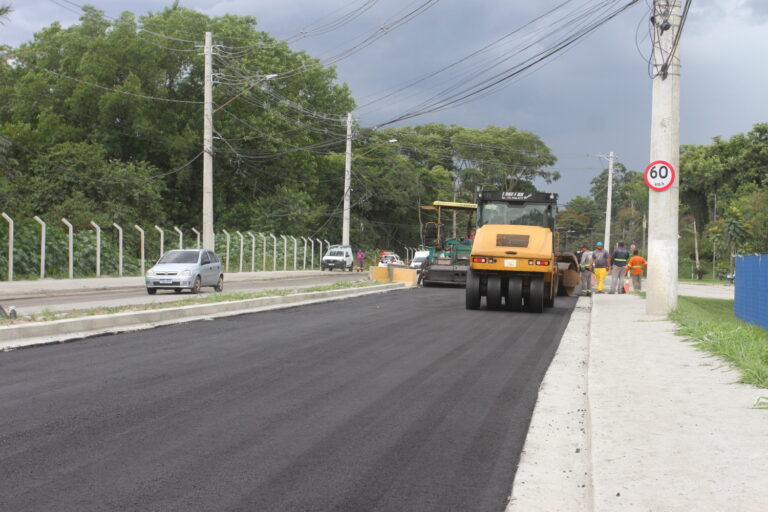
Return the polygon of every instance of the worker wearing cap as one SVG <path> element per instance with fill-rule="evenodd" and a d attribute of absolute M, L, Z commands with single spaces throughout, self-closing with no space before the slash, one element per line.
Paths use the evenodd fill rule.
<path fill-rule="evenodd" d="M 624 247 L 624 242 L 619 241 L 610 259 L 610 267 L 611 279 L 612 277 L 609 294 L 624 293 L 623 282 L 626 271 L 626 266 L 629 259 L 629 252 Z"/>
<path fill-rule="evenodd" d="M 610 259 L 601 242 L 597 242 L 595 250 L 592 251 L 591 268 L 596 277 L 597 283 L 596 289 L 597 293 L 603 293 L 606 275 L 610 266 Z"/>

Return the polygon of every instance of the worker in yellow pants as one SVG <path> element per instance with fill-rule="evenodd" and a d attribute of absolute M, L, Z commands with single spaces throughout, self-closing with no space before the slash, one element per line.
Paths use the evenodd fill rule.
<path fill-rule="evenodd" d="M 596 289 L 597 293 L 602 293 L 604 288 L 605 280 L 610 264 L 610 260 L 608 255 L 603 246 L 603 242 L 597 242 L 595 250 L 592 251 L 591 267 L 596 277 L 597 284 Z"/>
<path fill-rule="evenodd" d="M 603 292 L 607 270 L 606 268 L 595 268 L 594 271 L 595 277 L 596 275 L 597 287 L 596 285 L 597 292 Z"/>

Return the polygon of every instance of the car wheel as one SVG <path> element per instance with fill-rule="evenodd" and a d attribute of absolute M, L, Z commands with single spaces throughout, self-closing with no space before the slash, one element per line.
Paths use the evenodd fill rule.
<path fill-rule="evenodd" d="M 195 279 L 194 283 L 191 289 L 190 290 L 192 293 L 197 294 L 201 293 L 201 278 L 198 274 Z"/>
<path fill-rule="evenodd" d="M 147 293 L 150 295 L 155 295 L 157 291 L 157 289 L 153 288 L 147 288 Z"/>
<path fill-rule="evenodd" d="M 178 294 L 181 293 L 182 289 L 180 288 L 175 288 L 174 291 L 174 293 Z"/>
<path fill-rule="evenodd" d="M 222 292 L 223 290 L 224 282 L 223 275 L 220 275 L 220 276 L 217 283 L 214 287 L 214 290 L 217 292 Z"/>

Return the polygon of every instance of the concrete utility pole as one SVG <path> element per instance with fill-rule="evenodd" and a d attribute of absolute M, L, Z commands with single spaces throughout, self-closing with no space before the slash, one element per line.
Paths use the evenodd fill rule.
<path fill-rule="evenodd" d="M 604 248 L 610 256 L 611 252 L 610 240 L 611 230 L 612 200 L 612 190 L 613 172 L 615 155 L 612 151 L 607 155 L 598 155 L 601 157 L 607 159 L 609 164 L 608 171 L 607 196 L 606 209 L 606 217 L 604 235 Z"/>
<path fill-rule="evenodd" d="M 204 120 L 203 153 L 203 219 L 202 223 L 203 231 L 203 248 L 210 250 L 215 250 L 213 219 L 213 116 L 212 93 L 212 32 L 205 32 L 204 59 Z"/>
<path fill-rule="evenodd" d="M 651 144 L 650 152 L 651 162 L 662 160 L 668 162 L 679 171 L 680 62 L 675 42 L 680 27 L 681 13 L 680 0 L 654 0 L 654 73 L 652 99 Z M 648 273 L 646 312 L 650 315 L 665 315 L 677 307 L 678 254 L 679 174 L 671 187 L 663 191 L 649 190 Z"/>
<path fill-rule="evenodd" d="M 350 245 L 350 199 L 351 177 L 352 149 L 352 116 L 351 112 L 347 114 L 347 127 L 346 146 L 345 169 L 343 205 L 343 218 L 342 241 L 342 245 Z"/>

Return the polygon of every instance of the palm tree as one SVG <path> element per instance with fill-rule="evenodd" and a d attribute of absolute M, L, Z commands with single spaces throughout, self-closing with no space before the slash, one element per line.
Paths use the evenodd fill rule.
<path fill-rule="evenodd" d="M 5 18 L 13 11 L 10 5 L 6 5 L 4 6 L 0 6 L 0 23 L 3 23 Z"/>

